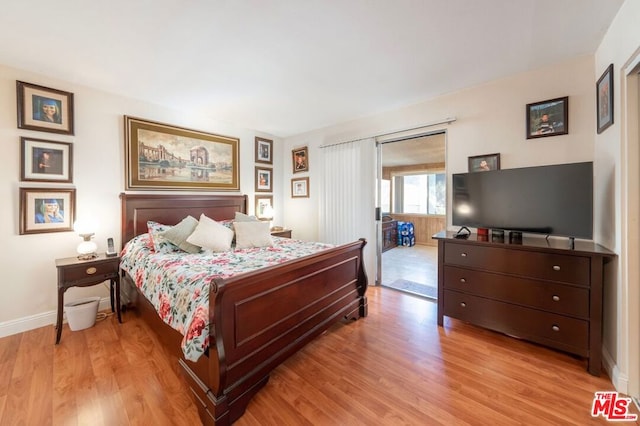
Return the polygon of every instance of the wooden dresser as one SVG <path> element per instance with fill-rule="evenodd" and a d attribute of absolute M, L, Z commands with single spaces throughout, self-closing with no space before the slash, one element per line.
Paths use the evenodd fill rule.
<path fill-rule="evenodd" d="M 386 221 L 382 221 L 382 250 L 383 252 L 397 246 L 397 220 L 388 220 Z"/>
<path fill-rule="evenodd" d="M 568 239 L 546 239 L 542 237 L 524 237 L 520 245 L 506 242 L 492 242 L 473 233 L 468 239 L 456 239 L 453 232 L 443 232 L 433 235 L 438 242 L 438 325 L 443 326 L 443 316 L 447 316 L 587 358 L 589 372 L 594 375 L 600 375 L 602 351 L 602 309 L 604 265 L 617 255 L 593 242 L 576 241 L 574 249 L 569 249 Z"/>

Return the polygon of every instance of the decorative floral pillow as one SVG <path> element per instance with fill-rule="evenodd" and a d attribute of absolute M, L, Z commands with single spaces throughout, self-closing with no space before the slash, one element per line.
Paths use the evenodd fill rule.
<path fill-rule="evenodd" d="M 173 253 L 182 251 L 179 247 L 175 245 L 162 236 L 160 233 L 170 229 L 173 226 L 161 224 L 154 221 L 148 221 L 147 225 L 149 233 L 153 246 L 153 250 L 158 253 Z"/>

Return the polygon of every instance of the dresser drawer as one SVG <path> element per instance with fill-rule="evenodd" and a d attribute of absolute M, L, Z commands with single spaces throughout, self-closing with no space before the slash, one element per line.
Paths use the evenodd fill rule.
<path fill-rule="evenodd" d="M 491 273 L 451 266 L 444 266 L 444 289 L 454 290 L 501 301 L 530 307 L 543 310 L 562 315 L 568 315 L 585 319 L 589 318 L 589 289 L 565 285 L 547 281 L 542 281 Z"/>
<path fill-rule="evenodd" d="M 92 262 L 85 264 L 80 264 L 63 268 L 59 268 L 59 273 L 62 274 L 61 278 L 63 282 L 73 282 L 87 280 L 94 281 L 100 277 L 104 278 L 105 280 L 118 275 L 119 269 L 119 261 L 118 259 L 114 261 L 102 262 L 100 263 Z"/>
<path fill-rule="evenodd" d="M 525 276 L 538 279 L 550 280 L 575 284 L 587 287 L 590 285 L 590 261 L 588 257 L 539 252 L 522 250 L 480 246 L 448 242 L 444 246 L 444 264 L 454 265 L 480 269 L 488 271 L 505 273 Z"/>
<path fill-rule="evenodd" d="M 543 344 L 583 356 L 588 356 L 588 337 L 589 325 L 588 321 L 572 318 L 471 295 L 450 290 L 445 290 L 443 300 L 444 315 L 472 323 L 476 325 L 517 337 Z"/>

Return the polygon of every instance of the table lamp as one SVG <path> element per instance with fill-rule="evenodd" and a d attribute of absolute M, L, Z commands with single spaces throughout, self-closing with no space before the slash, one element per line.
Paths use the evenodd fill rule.
<path fill-rule="evenodd" d="M 90 222 L 84 221 L 76 221 L 74 224 L 74 229 L 84 240 L 78 245 L 77 250 L 79 260 L 88 260 L 93 259 L 97 257 L 97 244 L 91 239 L 94 235 L 93 231 L 94 227 Z"/>

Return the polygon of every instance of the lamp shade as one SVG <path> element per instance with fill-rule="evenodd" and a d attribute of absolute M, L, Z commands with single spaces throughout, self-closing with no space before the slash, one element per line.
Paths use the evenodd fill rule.
<path fill-rule="evenodd" d="M 271 205 L 267 205 L 264 209 L 263 214 L 265 218 L 270 220 L 273 219 L 274 215 L 274 210 L 272 206 Z"/>
<path fill-rule="evenodd" d="M 84 239 L 77 247 L 78 258 L 81 260 L 89 260 L 97 257 L 97 244 L 91 240 L 95 231 L 95 225 L 93 222 L 84 220 L 79 220 L 74 223 L 74 230 Z"/>

